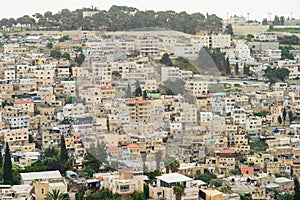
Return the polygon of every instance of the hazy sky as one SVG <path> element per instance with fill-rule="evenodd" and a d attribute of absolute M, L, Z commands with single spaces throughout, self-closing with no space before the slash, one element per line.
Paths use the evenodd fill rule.
<path fill-rule="evenodd" d="M 298 11 L 300 7 L 300 0 L 219 0 L 147 0 L 0 0 L 0 18 L 7 17 L 19 17 L 27 14 L 31 15 L 35 13 L 43 13 L 46 11 L 51 11 L 54 13 L 64 8 L 68 8 L 70 11 L 78 8 L 95 6 L 101 10 L 105 10 L 109 9 L 111 5 L 123 5 L 135 7 L 141 10 L 165 10 L 186 11 L 189 13 L 196 12 L 200 12 L 204 14 L 209 13 L 213 13 L 225 19 L 227 18 L 227 12 L 229 16 L 234 14 L 247 16 L 247 12 L 249 12 L 250 19 L 256 19 L 260 21 L 264 18 L 268 17 L 268 13 L 272 13 L 272 17 L 273 19 L 275 14 L 280 16 L 283 15 L 286 17 L 291 16 L 296 18 L 300 18 L 300 12 Z"/>

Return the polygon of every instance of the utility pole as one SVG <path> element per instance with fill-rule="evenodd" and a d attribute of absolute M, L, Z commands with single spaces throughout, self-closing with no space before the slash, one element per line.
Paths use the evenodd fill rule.
<path fill-rule="evenodd" d="M 271 22 L 271 17 L 272 13 L 267 13 L 269 17 L 269 22 Z"/>
<path fill-rule="evenodd" d="M 248 17 L 247 21 L 249 25 L 249 22 L 250 24 L 249 19 L 250 12 L 247 12 L 247 19 Z"/>
<path fill-rule="evenodd" d="M 227 14 L 227 26 L 228 24 L 229 17 L 228 19 L 229 12 L 225 13 Z"/>

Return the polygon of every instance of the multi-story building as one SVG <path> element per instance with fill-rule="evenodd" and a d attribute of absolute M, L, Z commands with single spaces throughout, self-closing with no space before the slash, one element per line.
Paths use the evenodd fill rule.
<path fill-rule="evenodd" d="M 145 56 L 157 56 L 159 52 L 159 41 L 160 40 L 149 37 L 145 36 L 145 37 L 135 40 L 135 50 L 139 52 L 140 55 Z"/>
<path fill-rule="evenodd" d="M 131 122 L 151 122 L 151 101 L 145 100 L 130 100 L 126 102 L 127 107 L 128 106 Z"/>
<path fill-rule="evenodd" d="M 167 174 L 164 174 L 160 176 L 156 177 L 157 181 L 155 185 L 150 185 L 149 190 L 149 196 L 154 199 L 158 199 L 162 198 L 168 200 L 175 200 L 175 195 L 173 190 L 173 186 L 177 183 L 178 183 L 182 184 L 185 189 L 183 194 L 181 198 L 182 200 L 186 200 L 190 199 L 191 200 L 195 200 L 199 198 L 198 195 L 199 191 L 198 186 L 192 183 L 192 179 L 188 177 L 178 173 L 171 173 Z"/>
<path fill-rule="evenodd" d="M 202 81 L 193 80 L 189 81 L 186 81 L 185 86 L 186 91 L 190 92 L 195 95 L 200 94 L 207 94 L 208 92 L 208 85 L 206 81 Z"/>

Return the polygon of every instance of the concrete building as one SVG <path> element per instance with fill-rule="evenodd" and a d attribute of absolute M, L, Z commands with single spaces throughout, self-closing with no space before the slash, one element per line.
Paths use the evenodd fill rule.
<path fill-rule="evenodd" d="M 188 200 L 186 199 L 194 200 L 198 199 L 198 192 L 199 190 L 197 185 L 193 185 L 192 183 L 192 179 L 186 176 L 182 175 L 178 173 L 172 173 L 168 174 L 164 174 L 158 177 L 156 177 L 157 180 L 156 185 L 150 185 L 149 190 L 149 196 L 154 199 L 158 199 L 163 198 L 167 200 L 175 200 L 175 195 L 173 191 L 173 186 L 177 183 L 178 183 L 182 184 L 185 189 L 184 188 L 184 193 L 181 198 L 183 200 Z"/>

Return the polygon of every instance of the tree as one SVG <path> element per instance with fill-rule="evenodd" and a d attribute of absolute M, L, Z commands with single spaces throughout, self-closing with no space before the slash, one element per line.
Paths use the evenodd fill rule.
<path fill-rule="evenodd" d="M 146 200 L 145 196 L 143 192 L 134 191 L 131 196 L 131 199 L 134 200 Z"/>
<path fill-rule="evenodd" d="M 53 44 L 54 43 L 51 42 L 47 43 L 47 47 L 48 49 L 52 49 L 53 48 Z"/>
<path fill-rule="evenodd" d="M 86 200 L 106 200 L 104 199 L 113 200 L 121 200 L 121 196 L 117 194 L 113 194 L 108 188 L 100 188 L 100 189 L 91 194 L 89 194 L 86 198 Z"/>
<path fill-rule="evenodd" d="M 143 92 L 143 99 L 146 100 L 148 99 L 147 92 L 145 89 Z"/>
<path fill-rule="evenodd" d="M 131 87 L 129 83 L 128 83 L 125 94 L 125 98 L 130 98 L 131 96 Z"/>
<path fill-rule="evenodd" d="M 60 50 L 56 48 L 56 49 L 51 50 L 50 53 L 50 57 L 56 58 L 57 59 L 61 58 L 61 54 Z"/>
<path fill-rule="evenodd" d="M 291 53 L 290 55 L 290 50 L 291 50 L 295 49 L 290 45 L 286 46 L 280 46 L 279 49 L 281 49 L 281 59 L 283 60 L 287 59 L 294 60 L 294 57 Z"/>
<path fill-rule="evenodd" d="M 213 186 L 218 187 L 222 186 L 222 181 L 218 179 L 212 179 L 211 181 L 210 179 L 209 185 Z"/>
<path fill-rule="evenodd" d="M 287 114 L 285 106 L 282 113 L 282 118 L 285 124 Z"/>
<path fill-rule="evenodd" d="M 280 125 L 282 123 L 282 119 L 281 116 L 278 116 L 277 120 Z"/>
<path fill-rule="evenodd" d="M 170 54 L 164 53 L 162 57 L 159 61 L 160 63 L 165 65 L 168 66 L 173 66 L 173 64 L 170 58 L 169 59 L 169 55 Z"/>
<path fill-rule="evenodd" d="M 90 148 L 88 149 L 83 162 L 85 167 L 89 167 L 95 171 L 93 172 L 98 172 L 101 165 L 102 164 L 107 164 L 107 156 L 106 147 L 104 143 L 101 143 L 96 146 L 94 144 L 90 145 Z"/>
<path fill-rule="evenodd" d="M 294 199 L 297 200 L 295 199 L 300 199 L 300 188 L 299 181 L 298 177 L 294 177 Z"/>
<path fill-rule="evenodd" d="M 63 134 L 61 137 L 61 148 L 60 157 L 60 161 L 65 164 L 66 163 L 67 163 L 69 156 L 68 157 L 68 152 L 66 148 L 65 139 Z"/>
<path fill-rule="evenodd" d="M 231 74 L 231 70 L 229 60 L 229 59 L 227 56 L 225 63 L 225 71 L 227 75 L 230 75 Z"/>
<path fill-rule="evenodd" d="M 213 62 L 213 63 L 210 62 L 205 64 L 205 65 L 209 64 L 211 65 L 215 65 L 221 73 L 222 72 L 228 74 L 230 74 L 230 69 L 229 62 L 225 57 L 225 53 L 222 53 L 220 48 L 211 49 L 204 47 L 199 51 L 199 53 L 197 61 L 199 64 L 199 66 L 201 66 L 201 62 L 207 62 L 207 60 L 211 60 L 212 58 Z M 207 52 L 210 57 L 209 59 L 208 59 Z"/>
<path fill-rule="evenodd" d="M 0 169 L 1 169 L 3 165 L 3 161 L 2 150 L 0 148 Z"/>
<path fill-rule="evenodd" d="M 58 151 L 53 147 L 49 147 L 45 149 L 44 153 L 44 157 L 48 157 L 52 158 L 57 157 L 58 153 Z"/>
<path fill-rule="evenodd" d="M 64 52 L 61 57 L 67 59 L 67 60 L 71 60 L 71 57 L 69 53 L 65 52 Z"/>
<path fill-rule="evenodd" d="M 68 35 L 66 35 L 62 36 L 60 39 L 59 37 L 59 42 L 64 42 L 71 39 L 70 38 Z"/>
<path fill-rule="evenodd" d="M 6 143 L 5 153 L 4 162 L 4 184 L 12 184 L 13 182 L 12 164 L 11 158 L 10 151 L 8 143 Z"/>
<path fill-rule="evenodd" d="M 157 171 L 160 171 L 160 164 L 162 157 L 162 151 L 160 150 L 155 153 L 156 168 Z"/>
<path fill-rule="evenodd" d="M 282 16 L 280 18 L 280 25 L 284 25 L 285 18 L 286 17 Z"/>
<path fill-rule="evenodd" d="M 290 36 L 286 35 L 282 37 L 278 37 L 278 42 L 281 44 L 294 45 L 298 45 L 300 41 L 299 37 L 295 35 Z"/>
<path fill-rule="evenodd" d="M 146 199 L 149 199 L 149 185 L 145 183 L 144 186 L 144 194 Z"/>
<path fill-rule="evenodd" d="M 234 35 L 233 31 L 232 24 L 228 24 L 226 27 L 226 33 L 231 35 L 232 37 Z"/>
<path fill-rule="evenodd" d="M 237 62 L 236 61 L 235 68 L 235 74 L 238 75 L 239 73 L 239 66 Z"/>
<path fill-rule="evenodd" d="M 53 190 L 47 194 L 45 200 L 69 200 L 70 198 L 69 199 L 69 194 L 67 193 L 62 193 L 59 189 L 55 189 Z"/>
<path fill-rule="evenodd" d="M 280 25 L 281 24 L 280 19 L 276 14 L 273 21 L 273 25 Z"/>
<path fill-rule="evenodd" d="M 142 90 L 140 84 L 140 83 L 137 79 L 135 83 L 135 89 L 136 87 L 135 92 L 135 96 L 138 97 L 142 96 Z"/>
<path fill-rule="evenodd" d="M 166 169 L 166 173 L 169 173 L 170 169 L 172 173 L 177 172 L 180 165 L 178 161 L 177 159 L 176 161 L 176 158 L 171 156 L 167 156 L 164 162 L 165 167 Z"/>
<path fill-rule="evenodd" d="M 184 187 L 181 183 L 177 182 L 173 187 L 173 193 L 175 194 L 176 200 L 181 200 L 182 195 L 183 195 L 185 187 L 184 189 Z"/>
<path fill-rule="evenodd" d="M 243 70 L 244 75 L 250 76 L 248 75 L 250 75 L 250 70 L 248 66 L 247 67 L 246 63 L 244 63 Z"/>
<path fill-rule="evenodd" d="M 146 171 L 146 164 L 147 152 L 143 151 L 141 152 L 140 152 L 142 160 L 143 166 L 143 172 L 145 175 Z"/>
<path fill-rule="evenodd" d="M 290 110 L 288 113 L 289 120 L 290 124 L 291 124 L 293 120 L 294 120 L 292 111 Z"/>
<path fill-rule="evenodd" d="M 78 66 L 82 66 L 80 65 L 84 62 L 85 58 L 85 55 L 83 53 L 79 53 L 79 55 L 76 54 L 75 61 L 78 65 Z"/>
<path fill-rule="evenodd" d="M 269 79 L 271 84 L 273 84 L 279 81 L 285 81 L 286 77 L 288 77 L 290 72 L 287 68 L 276 68 L 278 67 L 272 68 L 268 66 L 266 70 L 265 69 L 265 74 L 266 78 L 268 78 Z"/>

